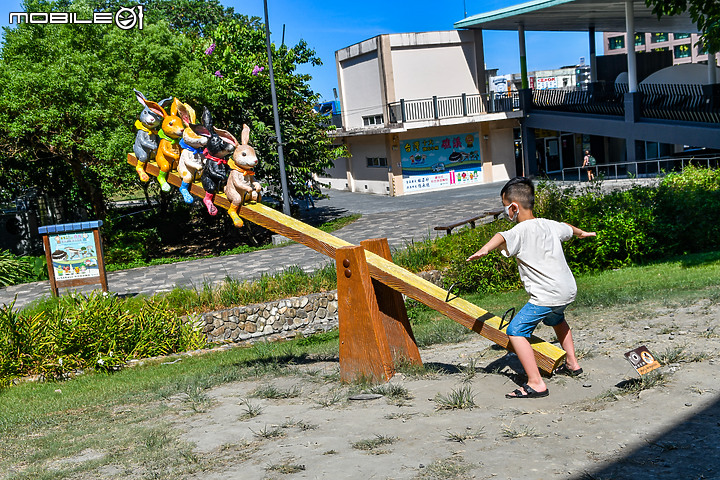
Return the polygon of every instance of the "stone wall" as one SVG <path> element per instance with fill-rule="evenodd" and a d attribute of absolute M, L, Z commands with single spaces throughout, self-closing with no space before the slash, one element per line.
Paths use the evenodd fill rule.
<path fill-rule="evenodd" d="M 252 342 L 261 338 L 269 340 L 290 339 L 300 334 L 306 336 L 331 330 L 338 327 L 337 300 L 337 290 L 329 292 L 317 293 L 259 304 L 254 304 L 201 314 L 199 320 L 209 343 L 224 342 Z M 418 272 L 418 276 L 442 287 L 442 276 L 440 271 Z"/>
<path fill-rule="evenodd" d="M 294 338 L 299 333 L 305 336 L 330 330 L 338 326 L 337 305 L 337 291 L 332 291 L 291 298 L 260 304 L 253 304 L 224 310 L 205 313 L 200 316 L 200 322 L 205 325 L 203 331 L 207 336 L 208 342 L 235 342 L 252 341 L 261 337 L 270 340 Z"/>

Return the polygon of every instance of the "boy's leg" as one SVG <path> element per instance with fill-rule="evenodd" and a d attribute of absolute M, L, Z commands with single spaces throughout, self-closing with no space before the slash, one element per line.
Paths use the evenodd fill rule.
<path fill-rule="evenodd" d="M 537 392 L 544 392 L 547 388 L 547 387 L 540 374 L 534 354 L 534 351 L 531 346 L 529 341 L 526 337 L 509 335 L 510 342 L 528 377 L 527 384 Z"/>
<path fill-rule="evenodd" d="M 557 325 L 553 326 L 559 342 L 566 353 L 566 358 L 565 363 L 570 370 L 576 370 L 580 368 L 575 352 L 573 339 L 570 327 L 566 321 L 563 321 Z"/>

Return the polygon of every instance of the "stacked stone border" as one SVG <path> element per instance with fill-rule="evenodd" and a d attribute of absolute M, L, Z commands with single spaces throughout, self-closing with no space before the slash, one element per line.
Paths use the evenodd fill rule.
<path fill-rule="evenodd" d="M 253 342 L 260 339 L 272 341 L 292 339 L 298 336 L 304 337 L 317 333 L 329 331 L 338 327 L 338 305 L 337 290 L 326 292 L 316 293 L 258 304 L 253 304 L 200 314 L 197 318 L 209 343 L 218 343 Z M 417 274 L 440 286 L 443 280 L 439 271 L 430 271 Z"/>

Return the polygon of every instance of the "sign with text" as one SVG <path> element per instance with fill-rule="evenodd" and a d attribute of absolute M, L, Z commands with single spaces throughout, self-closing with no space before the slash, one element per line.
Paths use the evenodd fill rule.
<path fill-rule="evenodd" d="M 659 363 L 645 346 L 641 346 L 624 354 L 625 358 L 629 361 L 635 370 L 641 375 L 645 374 L 660 367 Z"/>
<path fill-rule="evenodd" d="M 480 183 L 481 179 L 482 162 L 480 156 L 479 133 L 467 133 L 417 139 L 404 140 L 400 142 L 401 159 L 404 190 L 406 192 L 438 188 L 459 184 Z"/>
<path fill-rule="evenodd" d="M 103 259 L 102 244 L 99 233 L 102 221 L 94 221 L 65 224 L 50 225 L 41 227 L 37 230 L 43 238 L 51 290 L 54 296 L 58 296 L 58 288 L 88 285 L 99 283 L 103 291 L 107 291 L 107 282 Z"/>

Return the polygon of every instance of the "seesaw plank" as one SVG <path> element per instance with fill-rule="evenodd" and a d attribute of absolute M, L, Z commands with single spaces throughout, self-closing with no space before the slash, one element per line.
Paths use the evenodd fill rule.
<path fill-rule="evenodd" d="M 509 339 L 504 330 L 499 329 L 501 318 L 461 298 L 451 295 L 449 301 L 447 291 L 397 265 L 373 253 L 365 251 L 370 276 L 384 284 L 422 303 L 505 348 L 510 349 Z M 336 249 L 354 245 L 341 239 L 295 219 L 264 205 L 256 203 L 243 205 L 237 212 L 241 217 L 291 239 L 331 258 L 335 258 Z M 533 335 L 531 342 L 539 368 L 549 374 L 562 363 L 565 357 L 565 351 Z M 224 195 L 218 194 L 215 198 L 215 205 L 227 209 L 231 204 Z M 156 164 L 149 161 L 146 165 L 146 173 L 157 177 L 159 170 Z M 203 199 L 205 192 L 198 183 L 191 185 L 191 193 Z M 171 172 L 166 180 L 173 185 L 180 186 L 181 180 L 176 172 Z M 128 154 L 128 163 L 134 166 L 138 162 L 133 154 Z"/>

